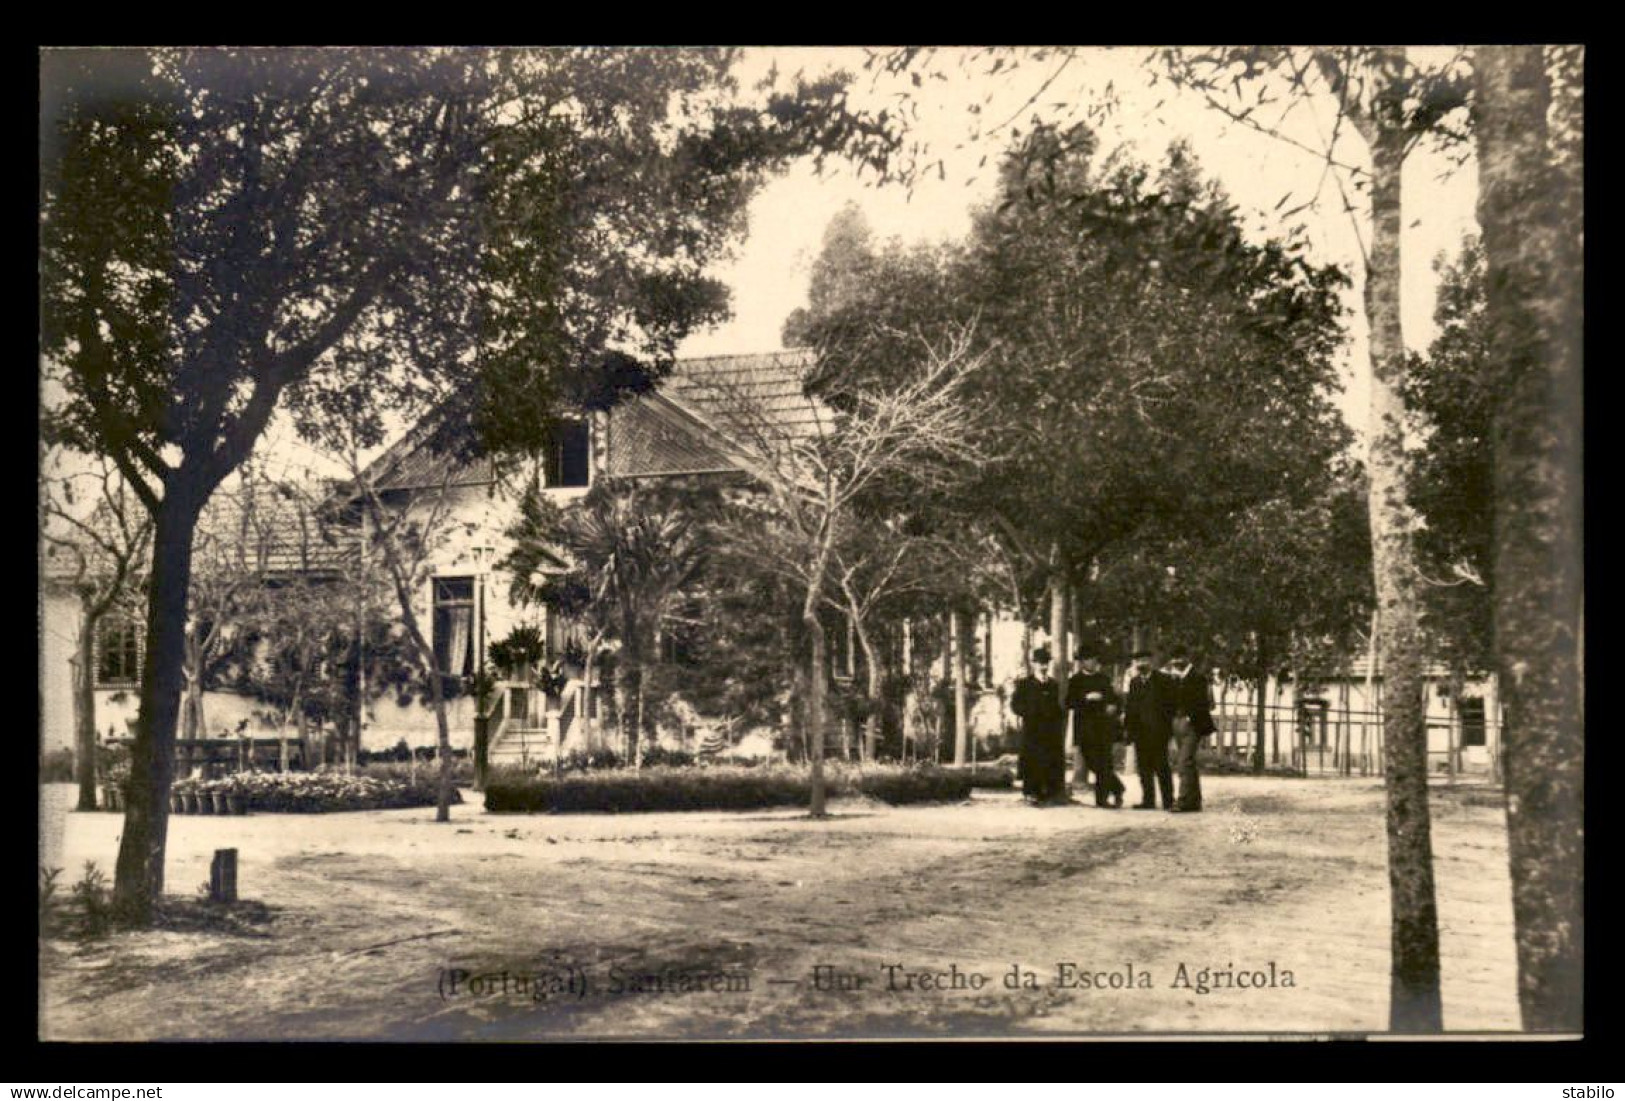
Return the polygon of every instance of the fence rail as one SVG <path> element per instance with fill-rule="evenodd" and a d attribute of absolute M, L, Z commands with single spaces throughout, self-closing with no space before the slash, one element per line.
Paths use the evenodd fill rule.
<path fill-rule="evenodd" d="M 1334 704 L 1322 710 L 1286 704 L 1266 704 L 1263 709 L 1266 763 L 1289 766 L 1320 775 L 1380 775 L 1385 765 L 1384 721 L 1381 711 L 1339 708 Z M 1453 778 L 1460 773 L 1485 772 L 1498 776 L 1500 766 L 1498 722 L 1487 714 L 1482 723 L 1468 724 L 1430 715 L 1427 721 L 1429 770 Z M 1247 756 L 1255 750 L 1259 712 L 1256 704 L 1239 705 L 1228 703 L 1215 711 L 1215 744 L 1223 753 Z"/>

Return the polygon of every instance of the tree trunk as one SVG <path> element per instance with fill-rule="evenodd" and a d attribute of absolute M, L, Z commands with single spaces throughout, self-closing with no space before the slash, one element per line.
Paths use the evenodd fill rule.
<path fill-rule="evenodd" d="M 1406 415 L 1402 395 L 1406 357 L 1400 314 L 1401 171 L 1407 134 L 1393 126 L 1381 122 L 1366 131 L 1372 157 L 1371 193 L 1373 233 L 1365 289 L 1372 367 L 1368 469 L 1375 589 L 1382 622 L 1379 645 L 1385 683 L 1384 725 L 1392 944 L 1390 1026 L 1395 1032 L 1436 1031 L 1442 1028 L 1438 929 L 1428 802 L 1422 642 L 1418 622 L 1417 575 L 1412 544 L 1414 518 L 1405 495 L 1409 462 L 1405 449 Z"/>
<path fill-rule="evenodd" d="M 583 719 L 584 745 L 590 751 L 594 748 L 596 739 L 596 717 L 594 679 L 596 660 L 596 651 L 600 641 L 594 638 L 589 646 L 583 662 L 584 693 L 583 698 Z"/>
<path fill-rule="evenodd" d="M 1583 591 L 1580 430 L 1582 414 L 1581 286 L 1578 226 L 1565 221 L 1563 183 L 1551 169 L 1547 116 L 1551 93 L 1540 46 L 1480 47 L 1474 51 L 1475 115 L 1480 181 L 1478 213 L 1484 236 L 1495 410 L 1494 453 L 1496 507 L 1495 646 L 1505 717 L 1503 741 L 1522 1022 L 1529 1030 L 1579 1032 L 1583 1022 L 1584 741 L 1581 696 L 1580 632 Z"/>
<path fill-rule="evenodd" d="M 1282 709 L 1282 700 L 1284 693 L 1284 686 L 1278 677 L 1274 683 L 1274 693 L 1270 710 L 1271 762 L 1277 765 L 1281 764 L 1280 743 L 1280 713 Z"/>
<path fill-rule="evenodd" d="M 1255 728 L 1253 741 L 1252 768 L 1254 773 L 1261 774 L 1265 769 L 1264 746 L 1266 728 L 1267 706 L 1266 681 L 1269 664 L 1269 655 L 1267 639 L 1263 633 L 1258 633 L 1256 637 L 1257 651 L 1257 686 Z"/>
<path fill-rule="evenodd" d="M 1369 775 L 1376 748 L 1376 735 L 1375 722 L 1379 712 L 1378 697 L 1376 687 L 1376 675 L 1380 621 L 1380 604 L 1373 607 L 1368 644 L 1365 689 L 1366 717 L 1361 723 L 1361 775 Z"/>
<path fill-rule="evenodd" d="M 1057 688 L 1058 702 L 1065 708 L 1067 620 L 1066 591 L 1058 566 L 1049 581 L 1050 621 L 1052 672 Z M 1063 746 L 1063 774 L 1070 763 L 1071 739 L 1071 722 L 1066 722 Z"/>
<path fill-rule="evenodd" d="M 75 776 L 78 787 L 77 811 L 93 811 L 97 810 L 97 737 L 95 707 L 96 640 L 100 619 L 92 615 L 87 599 L 79 638 L 74 679 L 75 705 Z"/>
<path fill-rule="evenodd" d="M 860 748 L 861 758 L 865 763 L 875 761 L 878 745 L 880 698 L 882 687 L 882 675 L 872 640 L 862 619 L 854 618 L 854 625 L 856 636 L 864 657 L 866 672 L 866 689 L 869 702 Z"/>
<path fill-rule="evenodd" d="M 906 764 L 914 740 L 915 730 L 914 717 L 911 707 L 913 691 L 913 654 L 911 621 L 905 618 L 902 628 L 902 666 L 903 690 L 901 702 L 901 756 Z"/>
<path fill-rule="evenodd" d="M 950 611 L 950 648 L 952 656 L 955 723 L 954 728 L 954 764 L 965 765 L 967 757 L 968 723 L 966 712 L 967 698 L 964 663 L 962 617 L 958 611 Z"/>
<path fill-rule="evenodd" d="M 187 604 L 192 562 L 192 536 L 202 501 L 194 503 L 171 484 L 155 516 L 152 569 L 147 602 L 145 658 L 124 825 L 115 870 L 114 903 L 129 921 L 150 925 L 154 906 L 164 890 L 164 867 L 178 712 L 182 687 Z"/>
<path fill-rule="evenodd" d="M 808 678 L 804 719 L 807 725 L 811 780 L 810 816 L 817 818 L 826 816 L 826 797 L 824 767 L 824 677 L 826 641 L 823 628 L 813 607 L 802 618 L 810 637 L 810 648 Z"/>
<path fill-rule="evenodd" d="M 451 764 L 449 733 L 449 724 L 439 671 L 435 668 L 432 650 L 427 657 L 430 668 L 430 697 L 437 724 L 437 751 L 439 758 L 436 813 L 435 822 L 450 822 Z"/>

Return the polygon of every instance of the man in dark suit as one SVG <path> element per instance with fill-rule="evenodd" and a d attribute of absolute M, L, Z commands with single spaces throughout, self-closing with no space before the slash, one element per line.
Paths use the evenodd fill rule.
<path fill-rule="evenodd" d="M 1032 655 L 1037 671 L 1016 681 L 1011 699 L 1011 710 L 1022 719 L 1021 772 L 1024 796 L 1039 805 L 1065 801 L 1064 768 L 1064 726 L 1066 713 L 1062 707 L 1057 683 L 1050 674 L 1051 652 L 1041 646 Z"/>
<path fill-rule="evenodd" d="M 1133 673 L 1128 689 L 1124 709 L 1124 726 L 1126 735 L 1135 749 L 1136 765 L 1142 791 L 1142 799 L 1133 809 L 1156 809 L 1156 793 L 1160 788 L 1163 808 L 1174 807 L 1173 781 L 1169 755 L 1170 724 L 1164 709 L 1163 698 L 1173 689 L 1173 683 L 1155 668 L 1150 651 L 1139 651 L 1132 655 Z"/>
<path fill-rule="evenodd" d="M 1172 679 L 1172 687 L 1164 707 L 1175 741 L 1175 769 L 1179 775 L 1178 800 L 1169 810 L 1176 812 L 1199 812 L 1203 806 L 1197 760 L 1198 750 L 1202 740 L 1217 729 L 1212 717 L 1209 684 L 1206 676 L 1195 669 L 1187 652 L 1176 648 L 1165 671 Z"/>
<path fill-rule="evenodd" d="M 1075 714 L 1074 727 L 1075 740 L 1085 768 L 1095 776 L 1095 805 L 1121 809 L 1124 787 L 1114 770 L 1113 749 L 1117 727 L 1117 706 L 1120 698 L 1108 678 L 1100 669 L 1098 654 L 1089 649 L 1080 649 L 1077 654 L 1082 668 L 1069 679 L 1067 689 L 1067 706 Z"/>

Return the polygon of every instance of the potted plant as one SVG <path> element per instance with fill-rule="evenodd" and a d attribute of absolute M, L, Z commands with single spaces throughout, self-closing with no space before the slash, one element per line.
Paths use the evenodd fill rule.
<path fill-rule="evenodd" d="M 246 794 L 244 790 L 243 777 L 239 774 L 228 779 L 225 783 L 225 795 L 227 812 L 232 815 L 242 815 L 246 813 Z"/>
<path fill-rule="evenodd" d="M 586 649 L 580 640 L 572 636 L 567 639 L 563 647 L 562 656 L 563 670 L 568 677 L 575 678 L 584 676 L 586 665 Z"/>
<path fill-rule="evenodd" d="M 515 626 L 506 637 L 490 644 L 488 651 L 489 660 L 511 680 L 528 680 L 534 667 L 546 654 L 546 642 L 541 630 L 534 626 Z"/>

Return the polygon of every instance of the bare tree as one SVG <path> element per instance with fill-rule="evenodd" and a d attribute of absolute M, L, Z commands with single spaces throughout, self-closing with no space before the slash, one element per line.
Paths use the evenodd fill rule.
<path fill-rule="evenodd" d="M 806 643 L 799 687 L 812 767 L 811 815 L 825 815 L 824 749 L 827 643 L 820 612 L 827 602 L 839 598 L 838 551 L 848 525 L 859 522 L 855 508 L 864 494 L 883 479 L 906 477 L 923 486 L 945 487 L 961 477 L 966 466 L 986 459 L 964 385 L 985 359 L 972 350 L 972 329 L 966 325 L 935 342 L 920 336 L 918 368 L 886 388 L 830 380 L 822 392 L 829 405 L 811 400 L 793 416 L 769 407 L 749 386 L 718 384 L 728 428 L 740 443 L 762 493 L 738 500 L 726 530 L 726 553 L 739 556 L 755 568 L 784 578 L 796 591 Z"/>
<path fill-rule="evenodd" d="M 354 500 L 362 515 L 362 542 L 395 597 L 401 621 L 423 677 L 436 721 L 439 774 L 436 822 L 449 822 L 452 787 L 452 764 L 445 680 L 455 674 L 442 666 L 418 610 L 418 598 L 430 583 L 435 556 L 459 524 L 453 514 L 455 501 L 445 480 L 436 488 L 395 492 L 387 502 L 370 469 L 361 464 L 353 448 L 346 457 Z"/>
<path fill-rule="evenodd" d="M 96 810 L 96 751 L 95 688 L 97 672 L 97 638 L 108 617 L 122 610 L 135 611 L 144 582 L 151 545 L 152 518 L 126 488 L 111 459 L 99 458 L 88 469 L 47 479 L 43 482 L 41 533 L 46 545 L 71 559 L 71 586 L 80 599 L 82 612 L 74 668 L 75 778 L 79 788 L 77 810 Z"/>
<path fill-rule="evenodd" d="M 981 544 L 936 533 L 912 534 L 905 516 L 849 518 L 832 553 L 831 579 L 834 585 L 826 603 L 848 617 L 864 659 L 869 708 L 860 745 L 864 760 L 873 759 L 878 742 L 879 714 L 875 705 L 881 696 L 884 665 L 874 639 L 876 628 L 896 605 L 931 595 L 949 595 L 954 578 L 966 576 L 980 564 L 967 549 Z"/>

